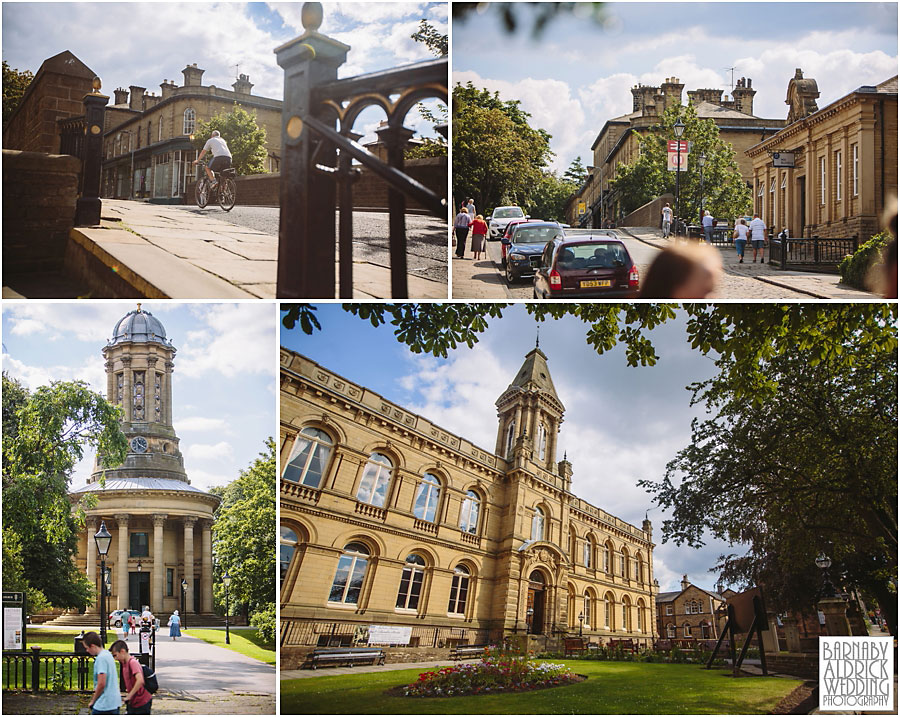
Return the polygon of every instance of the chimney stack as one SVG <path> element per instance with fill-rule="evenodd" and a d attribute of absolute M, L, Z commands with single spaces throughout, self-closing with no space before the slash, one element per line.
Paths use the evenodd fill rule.
<path fill-rule="evenodd" d="M 144 97 L 146 88 L 138 86 L 130 86 L 131 95 L 130 98 L 130 105 L 131 110 L 144 111 Z"/>
<path fill-rule="evenodd" d="M 184 87 L 198 87 L 202 85 L 202 76 L 205 71 L 202 69 L 198 68 L 197 63 L 186 66 L 182 71 L 184 76 Z"/>
<path fill-rule="evenodd" d="M 161 99 L 164 100 L 173 94 L 177 86 L 174 82 L 165 79 L 163 83 L 160 84 L 161 92 Z"/>
<path fill-rule="evenodd" d="M 249 95 L 253 86 L 253 84 L 249 82 L 249 76 L 244 74 L 240 74 L 238 79 L 234 82 L 232 86 L 236 94 L 242 94 Z"/>
<path fill-rule="evenodd" d="M 686 574 L 684 574 L 681 582 L 681 586 L 682 590 L 686 590 L 690 585 L 690 583 Z"/>
<path fill-rule="evenodd" d="M 128 104 L 128 91 L 123 88 L 117 88 L 114 92 L 115 99 L 114 103 L 115 105 Z"/>

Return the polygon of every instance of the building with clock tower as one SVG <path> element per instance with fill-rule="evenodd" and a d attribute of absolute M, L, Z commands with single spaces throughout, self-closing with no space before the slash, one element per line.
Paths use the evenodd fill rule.
<path fill-rule="evenodd" d="M 122 430 L 129 441 L 126 461 L 116 468 L 106 468 L 99 456 L 87 483 L 70 491 L 73 502 L 92 492 L 97 498 L 97 505 L 87 511 L 86 529 L 79 537 L 78 564 L 99 591 L 101 577 L 94 537 L 103 521 L 113 537 L 107 558 L 109 610 L 148 607 L 159 617 L 184 606 L 189 621 L 192 614 L 213 618 L 212 518 L 220 499 L 191 485 L 185 471 L 179 440 L 172 423 L 172 380 L 175 350 L 161 322 L 139 306 L 118 321 L 102 353 L 106 360 L 107 400 L 123 409 Z M 88 609 L 95 614 L 99 608 L 96 604 Z"/>

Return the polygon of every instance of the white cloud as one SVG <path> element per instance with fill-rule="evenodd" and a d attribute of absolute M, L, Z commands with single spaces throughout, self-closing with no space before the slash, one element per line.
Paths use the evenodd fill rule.
<path fill-rule="evenodd" d="M 69 367 L 60 365 L 48 366 L 32 366 L 12 357 L 4 352 L 3 357 L 3 369 L 12 377 L 19 380 L 30 390 L 34 390 L 41 386 L 49 385 L 51 381 L 67 381 L 82 380 L 86 382 L 92 390 L 106 397 L 106 377 L 102 360 L 90 361 L 79 367 Z"/>
<path fill-rule="evenodd" d="M 52 341 L 77 339 L 75 340 L 102 344 L 109 338 L 116 323 L 131 308 L 123 310 L 123 304 L 79 303 L 48 303 L 27 302 L 6 305 L 4 314 L 7 325 L 5 329 L 15 336 L 26 336 L 42 334 Z"/>
<path fill-rule="evenodd" d="M 233 449 L 230 443 L 223 441 L 213 444 L 205 444 L 195 443 L 188 446 L 184 452 L 185 457 L 197 460 L 217 460 L 225 462 L 230 462 L 234 456 Z"/>
<path fill-rule="evenodd" d="M 207 431 L 230 432 L 230 425 L 225 419 L 196 416 L 192 416 L 186 418 L 178 419 L 177 428 L 179 432 L 189 432 L 194 431 L 198 432 Z"/>
<path fill-rule="evenodd" d="M 272 306 L 268 304 L 208 305 L 196 305 L 194 311 L 205 323 L 209 330 L 190 332 L 184 344 L 179 351 L 179 369 L 182 375 L 191 377 L 220 373 L 229 378 L 242 373 L 272 373 L 276 321 Z"/>

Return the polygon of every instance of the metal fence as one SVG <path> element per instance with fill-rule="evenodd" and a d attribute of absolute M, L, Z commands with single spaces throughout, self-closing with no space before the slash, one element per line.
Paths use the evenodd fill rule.
<path fill-rule="evenodd" d="M 81 159 L 83 155 L 84 139 L 86 131 L 86 127 L 85 116 L 81 116 L 58 120 L 58 127 L 60 138 L 60 154 L 72 155 Z"/>
<path fill-rule="evenodd" d="M 847 238 L 829 238 L 825 239 L 815 236 L 811 238 L 790 238 L 786 240 L 775 238 L 770 241 L 770 256 L 769 263 L 779 265 L 782 269 L 791 268 L 813 268 L 820 270 L 837 271 L 837 266 L 844 257 L 857 251 L 859 245 L 858 236 Z"/>
<path fill-rule="evenodd" d="M 72 652 L 45 652 L 39 647 L 32 647 L 29 652 L 3 651 L 2 690 L 43 691 L 92 691 L 94 687 L 93 680 L 93 656 Z"/>

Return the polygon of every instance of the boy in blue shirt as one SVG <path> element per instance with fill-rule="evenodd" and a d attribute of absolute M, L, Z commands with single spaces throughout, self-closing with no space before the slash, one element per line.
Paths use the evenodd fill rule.
<path fill-rule="evenodd" d="M 119 687 L 118 674 L 116 668 L 115 660 L 110 652 L 104 648 L 99 635 L 95 632 L 86 632 L 83 638 L 83 643 L 88 653 L 94 657 L 94 677 L 95 689 L 90 701 L 91 714 L 119 714 L 119 709 L 122 703 Z"/>

